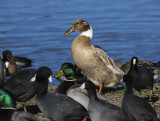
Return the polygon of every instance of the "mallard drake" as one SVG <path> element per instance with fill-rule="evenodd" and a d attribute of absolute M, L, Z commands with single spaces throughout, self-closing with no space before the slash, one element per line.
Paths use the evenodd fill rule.
<path fill-rule="evenodd" d="M 9 91 L 2 89 L 0 89 L 0 121 L 38 121 L 33 115 L 27 112 L 20 111 L 16 111 L 16 102 L 13 96 Z"/>
<path fill-rule="evenodd" d="M 85 89 L 80 89 L 81 84 L 85 82 L 87 79 L 81 72 L 81 70 L 79 69 L 71 63 L 63 63 L 61 67 L 59 73 L 54 76 L 58 78 L 61 76 L 65 76 L 62 78 L 64 79 L 60 85 L 56 88 L 55 92 L 67 95 L 68 96 L 75 100 L 81 104 L 86 108 L 87 111 L 88 109 L 89 100 L 87 92 Z M 97 91 L 97 95 L 100 100 L 103 100 L 107 102 L 112 103 L 111 101 L 104 96 L 98 92 Z"/>
<path fill-rule="evenodd" d="M 72 43 L 71 48 L 71 53 L 73 60 L 75 63 L 82 71 L 95 85 L 100 86 L 99 92 L 101 92 L 103 86 L 108 87 L 112 87 L 119 83 L 120 83 L 121 80 L 124 74 L 124 72 L 119 69 L 115 64 L 113 60 L 101 49 L 91 44 L 91 40 L 93 35 L 93 31 L 90 25 L 86 21 L 81 19 L 78 19 L 74 21 L 71 27 L 64 35 L 67 35 L 75 31 L 83 32 L 77 37 L 76 37 Z"/>
<path fill-rule="evenodd" d="M 155 63 L 148 61 L 142 60 L 138 60 L 138 61 L 137 65 L 140 66 L 144 66 L 150 69 L 150 70 L 154 76 L 154 80 L 158 79 L 160 76 L 160 63 Z M 128 73 L 129 69 L 130 69 L 131 61 L 127 61 L 127 62 L 123 64 L 120 68 L 120 69 L 126 73 Z"/>
<path fill-rule="evenodd" d="M 53 92 L 49 92 L 47 91 L 48 87 L 48 79 L 47 79 L 43 78 L 45 79 L 39 81 L 39 85 L 38 91 L 36 97 L 36 101 L 39 108 L 44 115 L 49 118 L 53 121 L 78 121 L 82 120 L 85 116 L 88 116 L 88 112 L 87 111 L 81 104 L 69 97 L 63 94 L 61 94 Z"/>
<path fill-rule="evenodd" d="M 6 79 L 6 73 L 5 66 L 0 56 L 0 85 L 2 85 L 3 84 L 5 79 Z"/>
<path fill-rule="evenodd" d="M 154 82 L 153 74 L 151 72 L 147 67 L 143 66 L 138 66 L 138 58 L 136 57 L 132 57 L 130 66 L 130 70 L 128 71 L 127 75 L 124 76 L 127 78 L 129 78 L 130 82 L 131 84 L 132 82 L 132 87 L 136 89 L 136 90 L 140 92 L 140 90 L 144 89 L 148 89 L 153 90 L 153 86 Z"/>
<path fill-rule="evenodd" d="M 43 79 L 44 77 L 48 78 L 51 83 L 52 81 L 52 75 L 49 75 L 49 71 L 50 72 L 48 67 L 43 66 L 43 67 L 38 68 L 37 70 L 33 69 L 28 69 L 20 71 L 7 80 L 0 88 L 3 89 L 5 89 L 11 92 L 14 96 L 16 100 L 17 101 L 21 102 L 25 102 L 29 100 L 36 95 L 38 88 L 39 88 L 38 81 Z M 24 106 L 24 110 L 26 110 L 25 108 Z"/>
<path fill-rule="evenodd" d="M 32 66 L 32 60 L 27 58 L 28 57 L 25 57 L 13 56 L 16 64 L 17 64 L 19 68 L 23 68 Z M 8 60 L 7 55 L 11 55 L 12 57 L 12 52 L 10 50 L 6 50 L 2 52 L 2 58 L 4 63 L 6 63 Z"/>
<path fill-rule="evenodd" d="M 157 117 L 157 115 L 154 109 L 153 108 L 146 100 L 135 95 L 134 95 L 133 91 L 133 87 L 135 83 L 133 83 L 134 79 L 132 78 L 137 78 L 134 75 L 134 73 L 132 76 L 127 74 L 127 75 L 124 76 L 123 79 L 126 84 L 126 88 L 122 101 L 122 109 L 131 114 L 135 117 L 137 121 L 160 121 Z M 147 73 L 142 74 L 140 71 L 141 76 L 145 76 L 144 74 L 145 74 Z M 138 76 L 140 79 L 144 77 L 142 77 Z M 133 61 L 136 61 L 134 58 Z M 138 81 L 137 79 L 136 83 Z M 147 76 L 148 78 L 148 75 L 146 75 Z M 145 81 L 144 84 L 146 83 Z"/>
<path fill-rule="evenodd" d="M 88 109 L 89 115 L 92 121 L 136 121 L 134 117 L 128 113 L 124 111 L 119 107 L 113 104 L 98 99 L 96 94 L 95 85 L 90 81 L 86 81 L 86 82 L 82 84 L 81 88 L 83 89 L 84 88 L 87 90 L 89 98 L 89 105 Z"/>

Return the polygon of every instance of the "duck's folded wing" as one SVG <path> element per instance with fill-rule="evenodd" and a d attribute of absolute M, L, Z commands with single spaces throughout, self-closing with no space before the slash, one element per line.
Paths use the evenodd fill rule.
<path fill-rule="evenodd" d="M 119 74 L 124 74 L 124 72 L 117 67 L 112 59 L 110 58 L 109 57 L 106 52 L 101 49 L 101 48 L 95 46 L 91 46 L 92 49 L 94 53 L 94 57 L 95 56 L 100 59 L 103 64 L 104 62 L 106 66 L 111 69 L 114 73 Z"/>

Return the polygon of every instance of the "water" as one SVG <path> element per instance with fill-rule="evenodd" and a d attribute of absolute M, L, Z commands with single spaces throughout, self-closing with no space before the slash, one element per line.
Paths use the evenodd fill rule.
<path fill-rule="evenodd" d="M 140 59 L 155 62 L 160 61 L 160 4 L 159 0 L 105 0 L 101 1 L 95 0 L 28 0 L 0 0 L 0 52 L 8 49 L 12 51 L 13 55 L 21 56 L 25 56 L 34 60 L 32 68 L 36 69 L 41 66 L 47 66 L 51 68 L 54 75 L 58 72 L 60 67 L 62 63 L 67 62 L 73 62 L 70 51 L 71 44 L 73 39 L 81 33 L 75 32 L 67 36 L 64 36 L 64 32 L 68 30 L 74 20 L 81 18 L 87 21 L 93 27 L 94 33 L 92 43 L 99 46 L 103 48 L 111 58 L 119 60 L 125 62 L 129 60 L 132 56 L 136 56 Z M 54 78 L 54 85 L 59 84 Z"/>

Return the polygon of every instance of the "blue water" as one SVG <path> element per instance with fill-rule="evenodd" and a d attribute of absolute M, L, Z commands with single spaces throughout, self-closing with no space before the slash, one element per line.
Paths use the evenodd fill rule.
<path fill-rule="evenodd" d="M 34 60 L 32 68 L 36 69 L 41 66 L 47 66 L 51 68 L 54 75 L 58 72 L 60 67 L 62 63 L 67 62 L 73 62 L 70 51 L 70 47 L 73 39 L 81 33 L 75 32 L 67 36 L 64 36 L 64 32 L 68 30 L 74 20 L 81 18 L 89 22 L 93 29 L 94 33 L 92 43 L 101 47 L 106 51 L 111 58 L 119 60 L 125 62 L 129 60 L 132 56 L 136 56 L 140 59 L 156 62 L 160 60 L 160 1 L 158 0 L 100 0 L 102 1 L 94 0 L 0 0 L 0 53 L 6 49 L 10 49 L 14 55 L 19 56 L 25 56 Z M 54 78 L 54 85 L 59 84 Z"/>

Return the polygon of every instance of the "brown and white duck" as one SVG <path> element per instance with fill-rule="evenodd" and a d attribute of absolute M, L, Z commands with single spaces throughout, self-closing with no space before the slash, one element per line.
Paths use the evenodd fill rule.
<path fill-rule="evenodd" d="M 75 31 L 83 32 L 80 35 L 74 39 L 71 46 L 71 51 L 72 57 L 75 63 L 83 72 L 95 85 L 100 86 L 99 93 L 100 91 L 101 93 L 103 85 L 105 87 L 113 87 L 120 82 L 124 74 L 124 72 L 119 69 L 115 64 L 114 62 L 102 49 L 91 44 L 93 33 L 92 27 L 86 21 L 81 19 L 78 19 L 74 21 L 71 27 L 68 31 L 63 34 L 66 35 L 67 35 Z"/>

